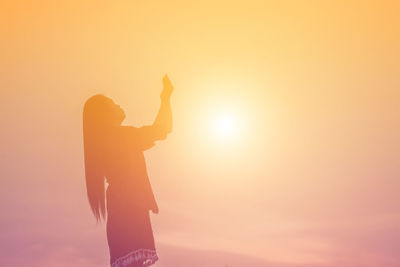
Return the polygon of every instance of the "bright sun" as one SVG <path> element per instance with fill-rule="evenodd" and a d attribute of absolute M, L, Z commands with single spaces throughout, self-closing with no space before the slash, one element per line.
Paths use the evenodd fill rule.
<path fill-rule="evenodd" d="M 214 117 L 214 123 L 213 128 L 216 135 L 221 138 L 229 138 L 229 139 L 233 138 L 237 135 L 238 131 L 238 121 L 234 114 L 224 113 L 221 112 Z"/>

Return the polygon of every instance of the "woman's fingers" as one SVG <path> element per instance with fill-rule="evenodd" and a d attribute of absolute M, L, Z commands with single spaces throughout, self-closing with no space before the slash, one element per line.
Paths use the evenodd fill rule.
<path fill-rule="evenodd" d="M 173 86 L 168 76 L 169 75 L 165 75 L 163 79 L 164 89 L 165 90 L 167 91 L 169 95 L 171 94 L 173 90 Z"/>

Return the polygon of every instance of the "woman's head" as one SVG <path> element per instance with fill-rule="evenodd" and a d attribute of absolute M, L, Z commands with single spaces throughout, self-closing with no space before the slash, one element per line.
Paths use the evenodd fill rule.
<path fill-rule="evenodd" d="M 113 100 L 103 95 L 98 94 L 91 97 L 87 100 L 84 106 L 83 117 L 84 115 L 84 124 L 89 124 L 103 128 L 106 128 L 110 126 L 117 126 L 121 124 L 125 117 L 125 113 L 119 106 L 115 104 Z"/>
<path fill-rule="evenodd" d="M 85 159 L 85 173 L 88 199 L 92 210 L 97 220 L 105 217 L 105 197 L 104 174 L 103 166 L 106 153 L 106 149 L 105 148 L 108 141 L 107 136 L 110 132 L 109 130 L 121 124 L 125 117 L 124 111 L 109 98 L 102 95 L 96 95 L 89 98 L 84 105 L 83 116 L 84 157 Z"/>

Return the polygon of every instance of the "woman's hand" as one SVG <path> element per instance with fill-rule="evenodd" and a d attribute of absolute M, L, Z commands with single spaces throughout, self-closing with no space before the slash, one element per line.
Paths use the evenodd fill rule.
<path fill-rule="evenodd" d="M 162 100 L 166 100 L 169 99 L 172 93 L 174 88 L 167 74 L 163 78 L 163 89 L 160 96 Z"/>

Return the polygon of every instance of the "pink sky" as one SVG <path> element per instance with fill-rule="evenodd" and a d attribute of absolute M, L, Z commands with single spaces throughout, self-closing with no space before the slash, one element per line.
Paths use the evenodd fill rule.
<path fill-rule="evenodd" d="M 176 88 L 173 100 L 174 134 L 145 154 L 151 182 L 160 207 L 160 214 L 151 218 L 160 259 L 156 267 L 227 267 L 257 266 L 290 267 L 400 267 L 400 178 L 400 49 L 399 5 L 392 1 L 279 1 L 203 1 L 199 4 L 177 1 L 140 2 L 72 1 L 61 3 L 38 1 L 30 4 L 23 1 L 6 1 L 0 5 L 0 76 L 1 100 L 0 165 L 2 171 L 0 193 L 0 266 L 108 266 L 108 253 L 104 225 L 96 225 L 87 203 L 84 179 L 81 115 L 84 102 L 91 94 L 102 93 L 114 99 L 127 113 L 126 124 L 141 125 L 151 123 L 157 111 L 162 76 L 168 72 Z M 234 110 L 243 122 L 240 135 L 231 143 L 215 138 L 207 129 L 216 109 Z"/>

